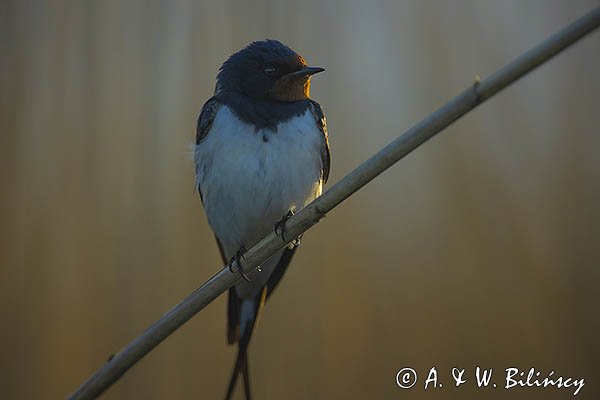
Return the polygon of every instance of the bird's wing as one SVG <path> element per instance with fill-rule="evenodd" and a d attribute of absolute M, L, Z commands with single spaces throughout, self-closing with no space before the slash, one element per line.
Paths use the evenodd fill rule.
<path fill-rule="evenodd" d="M 206 138 L 210 130 L 218 112 L 222 104 L 222 102 L 215 97 L 212 97 L 203 105 L 197 121 L 196 134 L 196 146 L 201 145 L 202 141 Z M 196 173 L 196 188 L 198 191 L 201 201 L 203 202 L 202 189 L 200 186 L 199 172 L 200 172 L 197 168 Z M 198 164 L 198 160 L 197 151 L 195 157 L 196 169 Z"/>
<path fill-rule="evenodd" d="M 323 135 L 324 140 L 322 149 L 321 150 L 322 165 L 322 169 L 323 185 L 327 182 L 329 176 L 330 166 L 330 153 L 326 120 L 322 109 L 319 103 L 313 100 L 310 100 L 310 110 L 312 114 L 315 119 L 317 126 Z"/>
<path fill-rule="evenodd" d="M 269 278 L 266 285 L 266 299 L 268 299 L 271 295 L 283 276 L 287 269 L 296 250 L 297 246 L 286 247 L 283 252 L 275 268 Z"/>
<path fill-rule="evenodd" d="M 196 145 L 200 144 L 203 139 L 207 136 L 209 132 L 216 115 L 222 104 L 222 102 L 215 97 L 212 97 L 204 104 L 198 118 L 196 132 Z"/>

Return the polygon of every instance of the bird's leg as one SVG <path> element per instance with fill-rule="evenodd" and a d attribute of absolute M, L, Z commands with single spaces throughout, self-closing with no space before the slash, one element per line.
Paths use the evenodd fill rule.
<path fill-rule="evenodd" d="M 246 251 L 245 246 L 241 246 L 239 250 L 236 253 L 230 260 L 228 264 L 227 264 L 230 271 L 233 273 L 235 272 L 233 268 L 234 264 L 237 266 L 237 272 L 242 276 L 245 281 L 250 282 L 251 280 L 248 276 L 243 270 L 241 266 L 241 260 L 244 259 L 244 254 Z"/>
<path fill-rule="evenodd" d="M 283 217 L 281 220 L 274 224 L 274 230 L 276 235 L 280 235 L 281 236 L 283 241 L 287 243 L 287 239 L 285 237 L 286 228 L 285 226 L 287 221 L 290 217 L 294 215 L 294 213 L 292 210 L 288 210 L 288 211 Z M 300 244 L 301 235 L 291 241 L 292 246 L 299 246 Z"/>

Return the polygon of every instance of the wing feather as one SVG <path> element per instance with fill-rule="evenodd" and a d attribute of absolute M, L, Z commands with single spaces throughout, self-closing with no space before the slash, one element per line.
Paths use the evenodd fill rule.
<path fill-rule="evenodd" d="M 203 106 L 198 118 L 196 132 L 196 145 L 200 144 L 203 139 L 207 136 L 218 111 L 222 104 L 221 101 L 214 97 L 212 97 Z"/>
<path fill-rule="evenodd" d="M 323 135 L 324 139 L 323 146 L 321 150 L 323 183 L 327 182 L 329 176 L 330 166 L 330 153 L 326 120 L 322 109 L 319 103 L 313 100 L 310 100 L 309 107 L 312 114 L 316 122 L 319 129 Z"/>
<path fill-rule="evenodd" d="M 196 131 L 196 146 L 201 145 L 201 143 L 207 136 L 210 130 L 218 112 L 222 104 L 222 102 L 213 96 L 204 104 L 198 117 Z M 202 192 L 199 181 L 198 160 L 195 155 L 196 171 L 196 188 L 198 191 L 201 201 L 203 202 Z"/>

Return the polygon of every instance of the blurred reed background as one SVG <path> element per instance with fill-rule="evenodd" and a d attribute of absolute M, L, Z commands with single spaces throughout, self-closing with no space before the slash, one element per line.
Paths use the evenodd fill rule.
<path fill-rule="evenodd" d="M 333 161 L 331 183 L 474 81 L 473 74 L 487 75 L 599 3 L 595 1 L 401 1 L 272 1 L 126 1 L 3 1 L 0 6 L 0 145 L 2 192 L 0 212 L 1 304 L 0 398 L 7 399 L 52 399 L 66 396 L 113 354 L 217 270 L 219 255 L 194 188 L 191 155 L 197 112 L 212 92 L 217 69 L 226 57 L 252 40 L 278 38 L 327 71 L 314 79 L 312 93 L 327 112 Z M 472 382 L 455 389 L 448 371 L 453 367 L 502 369 L 513 366 L 587 379 L 579 398 L 598 396 L 598 303 L 600 219 L 600 95 L 600 32 L 595 33 L 467 116 L 348 200 L 308 233 L 286 278 L 264 313 L 250 348 L 255 395 L 258 399 L 471 398 L 570 398 L 572 389 L 475 389 Z M 138 364 L 104 395 L 106 399 L 222 398 L 235 354 L 225 341 L 225 299 L 223 295 Z M 395 386 L 395 372 L 408 365 L 421 373 L 419 386 L 406 393 Z M 424 371 L 436 365 L 444 389 L 423 391 Z"/>

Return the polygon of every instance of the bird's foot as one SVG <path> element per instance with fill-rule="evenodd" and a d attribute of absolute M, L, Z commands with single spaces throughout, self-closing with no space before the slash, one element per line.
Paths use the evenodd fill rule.
<path fill-rule="evenodd" d="M 283 240 L 283 241 L 287 243 L 287 241 L 285 238 L 285 233 L 286 229 L 285 225 L 287 221 L 290 217 L 294 215 L 293 211 L 289 210 L 288 211 L 284 216 L 283 216 L 281 220 L 280 220 L 274 224 L 274 230 L 275 234 L 281 236 Z"/>
<path fill-rule="evenodd" d="M 276 235 L 280 235 L 283 241 L 287 243 L 288 241 L 285 236 L 286 230 L 286 224 L 290 217 L 294 216 L 294 212 L 290 209 L 283 217 L 281 220 L 274 224 L 274 231 Z M 300 244 L 301 235 L 291 241 L 291 245 L 295 246 L 299 246 Z"/>
<path fill-rule="evenodd" d="M 300 235 L 291 241 L 291 245 L 294 247 L 296 247 L 300 246 L 301 242 L 302 235 Z"/>
<path fill-rule="evenodd" d="M 227 264 L 229 269 L 232 273 L 237 272 L 242 276 L 245 281 L 250 282 L 251 280 L 248 276 L 243 270 L 243 269 L 241 265 L 241 260 L 244 259 L 244 254 L 246 250 L 244 246 L 241 246 L 240 248 Z M 234 264 L 236 267 L 237 271 L 234 271 Z"/>

